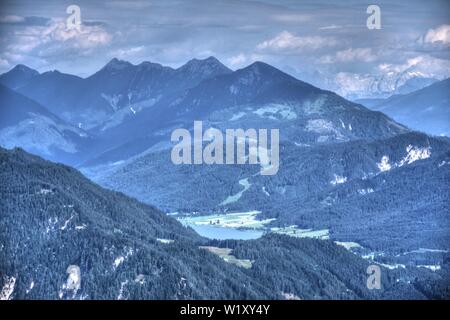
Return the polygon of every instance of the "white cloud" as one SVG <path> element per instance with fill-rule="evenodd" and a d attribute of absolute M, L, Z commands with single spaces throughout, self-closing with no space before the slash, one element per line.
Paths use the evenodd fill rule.
<path fill-rule="evenodd" d="M 82 25 L 80 31 L 74 29 L 68 30 L 64 20 L 52 20 L 47 26 L 29 26 L 14 32 L 11 43 L 6 47 L 9 54 L 17 56 L 24 54 L 42 56 L 60 54 L 69 50 L 75 50 L 81 54 L 96 47 L 103 46 L 110 43 L 112 36 L 100 26 L 96 25 L 90 26 Z"/>
<path fill-rule="evenodd" d="M 272 19 L 279 22 L 288 23 L 293 23 L 306 22 L 311 20 L 311 16 L 310 16 L 303 14 L 280 14 L 272 16 Z"/>
<path fill-rule="evenodd" d="M 368 62 L 372 62 L 377 59 L 376 55 L 373 53 L 371 48 L 350 48 L 345 50 L 339 51 L 333 56 L 329 55 L 324 56 L 320 58 L 320 62 L 326 64 L 330 63 L 343 62 L 350 62 L 357 61 Z"/>
<path fill-rule="evenodd" d="M 137 56 L 141 54 L 145 51 L 145 47 L 143 46 L 136 46 L 138 47 L 133 47 L 126 49 L 120 49 L 113 51 L 112 55 L 120 59 L 124 59 Z"/>
<path fill-rule="evenodd" d="M 409 73 L 414 73 L 419 76 L 426 77 L 430 77 L 440 79 L 444 79 L 450 76 L 450 61 L 445 59 L 441 59 L 428 55 L 421 55 L 408 59 L 405 63 L 401 64 L 389 64 L 385 63 L 378 66 L 379 71 L 386 75 L 393 74 L 408 72 Z"/>
<path fill-rule="evenodd" d="M 450 42 L 450 25 L 442 25 L 438 27 L 437 28 L 428 30 L 424 37 L 424 42 L 427 43 L 438 43 L 449 44 Z"/>
<path fill-rule="evenodd" d="M 434 78 L 440 80 L 450 77 L 450 61 L 433 57 L 429 55 L 420 55 L 409 59 L 404 64 L 391 64 L 387 63 L 379 64 L 373 73 L 359 74 L 348 72 L 338 72 L 334 78 L 334 83 L 330 89 L 335 91 L 344 96 L 351 99 L 373 97 L 387 97 L 393 94 L 411 78 Z"/>
<path fill-rule="evenodd" d="M 348 62 L 358 60 L 356 61 L 370 62 L 375 60 L 376 58 L 371 49 L 372 48 L 358 48 L 354 49 L 350 48 L 349 49 L 337 52 L 336 57 L 337 61 Z"/>
<path fill-rule="evenodd" d="M 262 50 L 268 50 L 278 52 L 282 52 L 286 53 L 293 52 L 298 52 L 308 50 L 315 50 L 320 48 L 333 46 L 337 44 L 337 42 L 335 39 L 318 36 L 296 36 L 287 31 L 283 31 L 273 38 L 265 41 L 257 45 L 257 49 Z"/>
<path fill-rule="evenodd" d="M 247 56 L 242 53 L 239 54 L 234 56 L 233 56 L 228 59 L 228 63 L 231 68 L 234 68 L 239 67 L 245 64 L 248 60 Z"/>
<path fill-rule="evenodd" d="M 327 25 L 329 26 L 324 26 L 319 28 L 319 30 L 333 30 L 342 28 L 342 26 L 336 25 Z"/>
<path fill-rule="evenodd" d="M 241 68 L 246 66 L 256 61 L 260 61 L 265 60 L 264 56 L 255 53 L 249 54 L 240 53 L 227 59 L 226 60 L 228 66 L 233 69 Z"/>
<path fill-rule="evenodd" d="M 148 1 L 130 0 L 126 1 L 122 0 L 117 0 L 113 1 L 107 1 L 106 4 L 107 6 L 112 7 L 124 9 L 144 9 L 149 7 L 152 6 L 152 2 Z"/>
<path fill-rule="evenodd" d="M 6 15 L 8 16 L 4 16 L 0 17 L 0 23 L 20 23 L 25 21 L 25 18 L 21 16 L 13 15 Z"/>
<path fill-rule="evenodd" d="M 10 66 L 9 62 L 5 59 L 0 58 L 0 69 L 6 69 L 10 67 Z"/>

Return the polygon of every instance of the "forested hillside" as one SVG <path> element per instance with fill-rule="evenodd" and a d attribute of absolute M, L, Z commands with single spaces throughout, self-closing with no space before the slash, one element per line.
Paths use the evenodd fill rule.
<path fill-rule="evenodd" d="M 280 299 L 297 297 L 305 299 L 348 298 L 427 298 L 427 291 L 418 289 L 409 282 L 415 278 L 383 268 L 383 290 L 375 292 L 366 288 L 366 269 L 370 262 L 329 241 L 310 239 L 300 239 L 277 235 L 268 235 L 254 241 L 217 241 L 204 239 L 156 209 L 116 192 L 105 190 L 86 179 L 75 169 L 49 162 L 18 149 L 10 150 L 0 149 L 1 206 L 0 215 L 0 285 L 2 297 L 19 299 Z M 205 246 L 229 247 L 236 258 L 251 262 L 251 268 L 243 268 L 227 262 L 202 248 Z M 70 287 L 68 278 L 81 280 L 78 286 Z M 437 280 L 434 286 L 443 284 Z"/>

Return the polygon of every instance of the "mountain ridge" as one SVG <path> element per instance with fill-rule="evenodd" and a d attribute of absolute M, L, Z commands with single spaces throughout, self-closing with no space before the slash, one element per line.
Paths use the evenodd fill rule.
<path fill-rule="evenodd" d="M 395 95 L 389 98 L 378 102 L 370 106 L 371 109 L 383 112 L 400 122 L 414 129 L 429 133 L 435 135 L 441 135 L 450 136 L 450 126 L 449 122 L 450 116 L 450 78 L 436 82 L 419 90 L 405 94 Z"/>

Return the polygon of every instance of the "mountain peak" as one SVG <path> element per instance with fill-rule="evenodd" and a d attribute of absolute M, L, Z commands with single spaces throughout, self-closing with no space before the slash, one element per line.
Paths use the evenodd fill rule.
<path fill-rule="evenodd" d="M 262 72 L 269 72 L 273 73 L 276 72 L 281 74 L 285 74 L 285 73 L 278 69 L 264 62 L 258 61 L 253 62 L 253 63 L 242 69 L 240 70 L 246 70 L 259 73 Z"/>
<path fill-rule="evenodd" d="M 253 80 L 262 79 L 269 79 L 273 80 L 277 79 L 294 80 L 300 82 L 301 81 L 280 70 L 275 67 L 268 64 L 260 61 L 256 61 L 244 68 L 237 70 L 236 73 L 245 76 L 251 76 Z"/>
<path fill-rule="evenodd" d="M 120 70 L 128 67 L 133 66 L 130 62 L 123 60 L 121 60 L 117 58 L 113 58 L 105 65 L 103 69 L 112 70 Z"/>
<path fill-rule="evenodd" d="M 22 64 L 19 64 L 4 74 L 0 75 L 0 83 L 8 87 L 9 88 L 14 90 L 22 86 L 35 76 L 39 75 L 39 72 Z"/>
<path fill-rule="evenodd" d="M 39 73 L 38 71 L 27 66 L 22 64 L 17 64 L 16 66 L 12 68 L 9 72 L 17 72 L 26 73 L 32 75 L 38 75 Z"/>
<path fill-rule="evenodd" d="M 190 60 L 185 64 L 177 69 L 182 71 L 191 72 L 196 72 L 194 73 L 200 72 L 206 75 L 212 74 L 216 74 L 231 73 L 232 71 L 219 61 L 219 60 L 212 56 L 204 59 L 199 59 L 195 58 Z"/>
<path fill-rule="evenodd" d="M 202 59 L 194 58 L 188 61 L 186 64 L 194 64 L 208 63 L 217 64 L 221 64 L 221 63 L 218 59 L 213 56 L 209 56 L 209 57 Z"/>
<path fill-rule="evenodd" d="M 139 68 L 141 68 L 145 70 L 160 69 L 167 68 L 171 69 L 172 68 L 168 67 L 161 65 L 161 64 L 148 61 L 143 61 L 136 66 Z"/>

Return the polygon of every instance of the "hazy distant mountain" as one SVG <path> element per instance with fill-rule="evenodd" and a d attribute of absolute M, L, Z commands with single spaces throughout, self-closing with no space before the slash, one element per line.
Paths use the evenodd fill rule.
<path fill-rule="evenodd" d="M 374 75 L 370 74 L 364 75 L 358 75 L 351 73 L 339 73 L 335 78 L 326 80 L 324 86 L 351 100 L 366 99 L 384 99 L 397 94 L 406 94 L 423 88 L 439 80 L 428 76 L 417 70 L 413 67 L 400 72 L 391 71 L 381 75 Z"/>
<path fill-rule="evenodd" d="M 397 121 L 402 123 L 413 129 L 418 130 L 435 135 L 443 135 L 450 136 L 450 78 L 433 84 L 420 90 L 403 95 L 396 95 L 384 100 L 367 106 L 375 110 L 380 111 L 390 116 Z"/>
<path fill-rule="evenodd" d="M 219 75 L 203 81 L 179 95 L 169 96 L 149 108 L 143 109 L 134 116 L 128 118 L 115 126 L 106 128 L 98 134 L 102 142 L 97 151 L 108 150 L 106 154 L 100 155 L 98 162 L 123 160 L 124 156 L 136 155 L 162 140 L 171 141 L 167 135 L 175 126 L 192 126 L 193 120 L 209 120 L 228 126 L 260 127 L 283 124 L 284 139 L 295 139 L 299 143 L 342 141 L 363 138 L 379 138 L 383 136 L 390 136 L 407 131 L 407 129 L 380 113 L 372 112 L 361 106 L 350 102 L 329 91 L 324 91 L 299 80 L 265 63 L 257 62 L 249 66 L 231 73 Z"/>
<path fill-rule="evenodd" d="M 1 179 L 0 194 L 1 199 L 0 232 L 0 294 L 3 299 L 281 299 L 291 296 L 303 299 L 390 299 L 443 297 L 444 292 L 430 282 L 423 288 L 414 269 L 392 270 L 382 267 L 383 290 L 369 290 L 366 286 L 366 270 L 369 262 L 330 241 L 311 239 L 302 239 L 273 235 L 250 241 L 207 241 L 156 209 L 116 192 L 106 190 L 89 181 L 74 169 L 49 162 L 18 149 L 10 151 L 0 148 Z M 245 259 L 251 263 L 251 268 L 244 268 L 225 261 L 199 246 L 230 248 L 236 259 Z M 441 276 L 433 275 L 430 279 L 438 280 Z"/>
<path fill-rule="evenodd" d="M 16 89 L 24 85 L 31 79 L 39 74 L 39 72 L 24 65 L 19 64 L 9 71 L 1 75 L 0 76 L 0 84 L 12 89 Z"/>
<path fill-rule="evenodd" d="M 433 78 L 419 77 L 413 77 L 405 81 L 402 85 L 398 87 L 395 93 L 396 94 L 406 94 L 419 90 L 428 86 L 436 82 L 438 82 L 438 80 Z"/>
<path fill-rule="evenodd" d="M 20 146 L 29 151 L 44 155 L 51 159 L 68 160 L 70 156 L 80 151 L 79 146 L 87 137 L 87 134 L 82 130 L 68 124 L 53 114 L 44 107 L 32 100 L 23 96 L 18 93 L 0 85 L 0 145 L 11 148 L 16 146 Z"/>
<path fill-rule="evenodd" d="M 32 78 L 26 83 L 15 90 L 28 98 L 35 100 L 57 116 L 73 125 L 78 126 L 78 124 L 73 117 L 83 111 L 76 107 L 72 102 L 80 99 L 80 95 L 83 79 L 79 77 L 62 73 L 58 71 L 48 71 Z"/>

